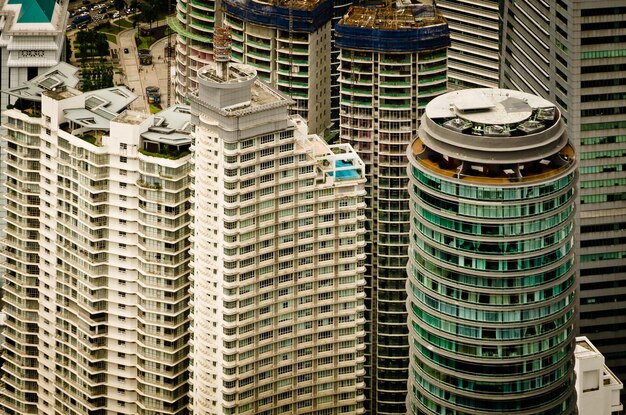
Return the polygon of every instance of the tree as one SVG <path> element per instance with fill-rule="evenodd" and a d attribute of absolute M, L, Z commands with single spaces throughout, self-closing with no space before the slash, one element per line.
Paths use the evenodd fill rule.
<path fill-rule="evenodd" d="M 68 37 L 66 35 L 65 40 L 65 62 L 70 63 L 72 55 L 72 48 L 71 43 Z"/>
<path fill-rule="evenodd" d="M 121 18 L 122 11 L 126 9 L 126 4 L 125 0 L 114 0 L 114 5 L 115 9 L 119 12 Z M 121 30 L 121 28 L 119 22 L 119 17 L 118 19 L 118 34 Z"/>
<path fill-rule="evenodd" d="M 141 17 L 143 21 L 149 24 L 150 32 L 151 34 L 152 27 L 152 23 L 157 20 L 158 16 L 158 11 L 156 3 L 142 3 L 140 6 L 141 13 Z"/>
<path fill-rule="evenodd" d="M 112 87 L 113 85 L 113 68 L 109 65 L 97 65 L 90 68 L 85 68 L 81 69 L 82 87 L 82 92 Z"/>

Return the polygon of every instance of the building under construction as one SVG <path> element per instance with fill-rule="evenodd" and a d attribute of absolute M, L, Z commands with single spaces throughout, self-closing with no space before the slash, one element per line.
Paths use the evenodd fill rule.
<path fill-rule="evenodd" d="M 367 409 L 370 414 L 406 414 L 406 400 L 409 357 L 405 283 L 410 224 L 406 149 L 417 132 L 419 120 L 427 103 L 447 90 L 447 49 L 450 43 L 446 21 L 432 4 L 417 3 L 413 1 L 373 7 L 352 7 L 335 28 L 335 42 L 339 50 L 340 118 L 340 140 L 352 144 L 366 165 L 366 198 L 368 226 L 367 265 L 366 365 Z"/>
<path fill-rule="evenodd" d="M 308 121 L 309 133 L 323 133 L 330 125 L 330 73 L 331 21 L 333 10 L 333 0 L 286 0 L 267 2 L 248 0 L 223 0 L 224 22 L 230 29 L 232 36 L 232 57 L 235 61 L 252 65 L 257 71 L 258 77 L 276 88 L 294 100 L 291 112 L 302 116 Z"/>
<path fill-rule="evenodd" d="M 219 0 L 177 0 L 175 15 L 168 17 L 168 25 L 176 34 L 175 46 L 176 50 L 176 58 L 175 63 L 176 73 L 175 92 L 176 102 L 186 102 L 188 94 L 198 89 L 197 73 L 199 69 L 213 61 L 213 40 L 216 22 L 220 20 L 219 5 Z"/>

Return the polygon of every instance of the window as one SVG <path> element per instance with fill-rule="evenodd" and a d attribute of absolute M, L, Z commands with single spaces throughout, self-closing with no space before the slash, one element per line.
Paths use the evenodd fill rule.
<path fill-rule="evenodd" d="M 120 156 L 120 162 L 123 163 L 127 163 L 128 159 L 126 158 L 128 157 Z"/>

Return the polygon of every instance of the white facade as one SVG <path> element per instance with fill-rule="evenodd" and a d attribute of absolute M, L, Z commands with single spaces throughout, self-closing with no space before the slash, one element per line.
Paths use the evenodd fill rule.
<path fill-rule="evenodd" d="M 307 134 L 303 118 L 288 116 L 290 100 L 257 79 L 254 70 L 244 65 L 204 68 L 199 75 L 200 88 L 197 95 L 191 96 L 194 125 L 194 209 L 192 314 L 193 318 L 191 409 L 197 414 L 308 414 L 363 413 L 364 363 L 364 245 L 364 165 L 349 145 L 329 146 L 317 136 Z"/>
<path fill-rule="evenodd" d="M 125 88 L 112 88 L 83 94 L 69 87 L 43 94 L 41 118 L 15 109 L 7 111 L 7 232 L 5 241 L 6 279 L 4 294 L 6 316 L 4 365 L 2 369 L 2 411 L 6 414 L 47 414 L 80 415 L 89 413 L 147 415 L 187 413 L 188 325 L 188 257 L 189 192 L 188 185 L 189 109 L 177 106 L 154 116 L 124 110 L 136 97 Z"/>
<path fill-rule="evenodd" d="M 59 63 L 65 55 L 64 51 L 65 39 L 65 30 L 68 18 L 68 0 L 62 0 L 58 2 L 54 0 L 47 0 L 28 2 L 24 5 L 18 1 L 1 0 L 0 5 L 0 91 L 17 86 L 39 74 L 44 70 Z M 0 110 L 4 110 L 9 102 L 8 96 L 0 93 Z"/>
<path fill-rule="evenodd" d="M 623 388 L 623 384 L 610 370 L 605 364 L 605 358 L 585 336 L 576 337 L 575 362 L 575 370 L 577 377 L 576 383 L 578 411 L 579 415 L 617 415 L 622 413 L 623 407 L 620 401 L 620 393 Z"/>

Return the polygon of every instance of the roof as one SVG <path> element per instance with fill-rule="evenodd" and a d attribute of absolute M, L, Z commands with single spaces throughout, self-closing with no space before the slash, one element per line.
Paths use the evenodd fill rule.
<path fill-rule="evenodd" d="M 531 117 L 533 109 L 554 107 L 553 103 L 535 95 L 512 90 L 479 88 L 455 91 L 434 98 L 426 108 L 426 115 L 431 119 L 457 117 L 472 122 L 486 125 L 507 124 L 521 123 Z"/>
<path fill-rule="evenodd" d="M 92 91 L 86 93 L 86 105 L 88 105 L 88 100 L 92 97 L 96 100 L 100 100 L 105 103 L 104 107 L 108 111 L 118 113 L 125 108 L 135 100 L 137 96 L 125 87 L 121 86 L 116 86 L 108 88 Z M 92 103 L 97 105 L 93 100 Z"/>
<path fill-rule="evenodd" d="M 136 95 L 124 87 L 113 87 L 85 93 L 85 108 L 64 109 L 64 114 L 66 119 L 73 122 L 78 125 L 93 129 L 110 129 L 110 121 L 119 115 L 120 111 L 124 110 L 130 103 L 136 99 Z"/>
<path fill-rule="evenodd" d="M 41 96 L 43 92 L 66 87 L 75 88 L 80 79 L 77 74 L 79 69 L 67 63 L 62 62 L 50 68 L 45 72 L 28 81 L 22 83 L 21 85 L 1 91 L 9 95 L 31 101 L 41 101 Z"/>
<path fill-rule="evenodd" d="M 346 15 L 344 15 L 341 21 L 341 25 L 378 29 L 398 30 L 419 28 L 447 23 L 445 19 L 441 14 L 436 7 L 431 4 L 413 4 L 410 2 L 398 2 L 398 6 L 393 8 L 377 6 L 352 6 Z"/>
<path fill-rule="evenodd" d="M 78 125 L 82 127 L 87 127 L 93 129 L 104 129 L 108 130 L 110 123 L 110 119 L 99 114 L 97 114 L 87 109 L 79 108 L 74 109 L 70 109 L 64 110 L 65 119 L 73 122 Z"/>
<path fill-rule="evenodd" d="M 54 9 L 56 3 L 55 0 L 8 0 L 8 4 L 20 4 L 21 8 L 17 20 L 18 23 L 51 23 Z"/>
<path fill-rule="evenodd" d="M 154 118 L 154 126 L 150 127 L 147 131 L 141 134 L 142 138 L 161 143 L 173 145 L 189 144 L 191 141 L 190 135 L 191 131 L 191 114 L 190 107 L 185 105 L 174 105 L 156 114 Z"/>

